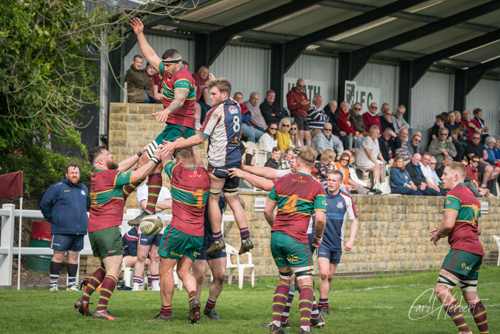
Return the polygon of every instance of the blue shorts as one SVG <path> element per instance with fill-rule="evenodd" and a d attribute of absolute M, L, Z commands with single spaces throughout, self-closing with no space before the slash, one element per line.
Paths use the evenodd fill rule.
<path fill-rule="evenodd" d="M 342 255 L 342 251 L 334 251 L 329 249 L 325 246 L 323 246 L 323 242 L 318 249 L 317 254 L 318 254 L 318 258 L 328 258 L 331 264 L 336 264 L 340 263 L 341 255 Z"/>
<path fill-rule="evenodd" d="M 159 246 L 162 238 L 163 233 L 158 233 L 157 235 L 151 236 L 147 236 L 143 234 L 139 234 L 139 244 L 144 245 L 150 245 L 155 244 L 153 245 Z"/>
<path fill-rule="evenodd" d="M 316 247 L 314 246 L 313 245 L 314 238 L 316 234 L 314 231 L 313 233 L 309 234 L 307 234 L 308 238 L 308 243 L 311 254 L 314 254 L 315 250 L 316 252 Z"/>
<path fill-rule="evenodd" d="M 228 168 L 233 168 L 231 167 L 214 167 L 210 165 L 208 167 L 208 172 L 211 173 L 218 178 L 222 179 L 226 179 L 226 180 L 223 187 L 223 191 L 226 192 L 237 192 L 239 188 L 239 185 L 240 181 L 239 177 L 230 178 Z M 239 165 L 238 168 L 240 167 Z"/>
<path fill-rule="evenodd" d="M 64 234 L 59 235 L 55 234 L 57 235 L 52 235 L 52 238 L 50 248 L 55 250 L 64 251 L 80 252 L 83 248 L 84 242 L 84 235 L 62 235 Z"/>
<path fill-rule="evenodd" d="M 206 254 L 206 250 L 209 248 L 213 241 L 214 240 L 212 236 L 208 236 L 205 234 L 204 238 L 204 242 L 202 247 L 199 253 L 196 258 L 196 260 L 211 260 L 220 258 L 227 257 L 226 250 L 224 249 L 220 251 L 210 254 L 211 255 Z"/>

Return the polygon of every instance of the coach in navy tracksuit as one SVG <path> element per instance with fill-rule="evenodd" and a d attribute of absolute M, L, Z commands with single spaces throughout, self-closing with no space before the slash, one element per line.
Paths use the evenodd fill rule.
<path fill-rule="evenodd" d="M 46 220 L 51 223 L 51 233 L 52 237 L 51 244 L 54 253 L 50 267 L 50 291 L 57 291 L 57 284 L 61 267 L 61 263 L 66 252 L 68 253 L 68 276 L 67 291 L 78 291 L 75 285 L 77 272 L 78 254 L 83 248 L 83 239 L 87 232 L 88 218 L 87 209 L 89 202 L 89 195 L 87 187 L 80 182 L 80 170 L 79 166 L 75 161 L 66 166 L 66 172 L 65 177 L 58 182 L 50 186 L 44 195 L 40 204 L 40 208 L 43 215 Z"/>

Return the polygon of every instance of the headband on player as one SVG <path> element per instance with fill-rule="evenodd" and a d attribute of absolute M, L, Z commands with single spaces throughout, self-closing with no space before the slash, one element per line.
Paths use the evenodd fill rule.
<path fill-rule="evenodd" d="M 162 59 L 162 62 L 165 64 L 174 64 L 181 63 L 182 59 L 182 57 L 180 57 L 176 59 L 170 59 L 168 60 Z"/>

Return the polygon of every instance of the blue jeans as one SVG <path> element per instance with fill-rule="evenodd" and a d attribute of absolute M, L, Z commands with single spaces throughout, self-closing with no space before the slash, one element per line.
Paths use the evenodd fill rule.
<path fill-rule="evenodd" d="M 247 125 L 248 124 L 243 123 L 242 126 L 242 135 L 247 138 L 247 141 L 250 141 L 256 143 L 260 138 L 262 136 L 264 132 L 258 129 Z"/>
<path fill-rule="evenodd" d="M 421 196 L 424 194 L 418 190 L 414 190 L 408 187 L 391 187 L 391 193 L 395 194 L 410 195 L 416 195 Z"/>

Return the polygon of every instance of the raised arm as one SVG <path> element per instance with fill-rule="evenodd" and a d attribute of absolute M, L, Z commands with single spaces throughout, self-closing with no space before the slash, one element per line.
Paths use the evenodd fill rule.
<path fill-rule="evenodd" d="M 263 177 L 269 179 L 276 179 L 277 177 L 277 170 L 273 168 L 267 167 L 247 166 L 243 165 L 242 168 L 245 171 L 255 175 Z"/>
<path fill-rule="evenodd" d="M 161 60 L 153 49 L 147 41 L 143 32 L 144 28 L 142 21 L 138 18 L 133 18 L 130 23 L 137 37 L 142 53 L 148 62 L 159 72 L 158 66 Z"/>
<path fill-rule="evenodd" d="M 270 191 L 271 190 L 273 186 L 273 182 L 271 180 L 257 176 L 241 170 L 237 168 L 231 168 L 229 169 L 230 173 L 230 177 L 239 177 L 245 179 L 255 187 L 266 191 Z"/>

